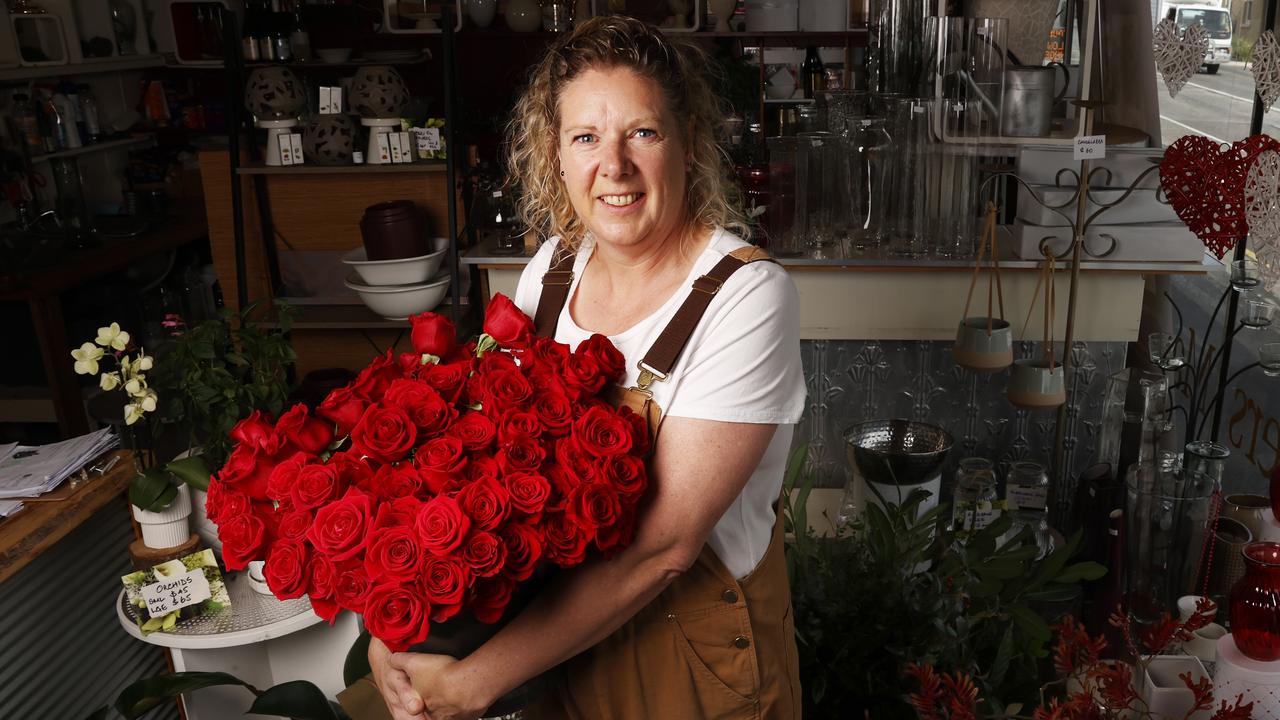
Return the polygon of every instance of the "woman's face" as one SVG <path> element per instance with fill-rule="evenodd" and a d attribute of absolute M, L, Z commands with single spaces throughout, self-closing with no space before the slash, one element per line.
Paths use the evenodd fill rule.
<path fill-rule="evenodd" d="M 597 241 L 621 247 L 660 242 L 678 230 L 684 216 L 687 157 L 682 124 L 673 116 L 657 83 L 624 68 L 583 71 L 562 90 L 559 100 L 559 156 L 566 186 L 575 212 Z"/>

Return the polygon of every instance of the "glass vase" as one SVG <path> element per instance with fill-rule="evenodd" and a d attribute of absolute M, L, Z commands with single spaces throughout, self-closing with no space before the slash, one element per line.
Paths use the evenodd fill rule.
<path fill-rule="evenodd" d="M 1217 485 L 1221 486 L 1227 462 L 1230 456 L 1230 450 L 1224 445 L 1210 441 L 1195 441 L 1187 444 L 1185 448 L 1184 465 L 1188 470 L 1204 473 L 1212 478 Z"/>
<path fill-rule="evenodd" d="M 1242 552 L 1246 566 L 1245 574 L 1232 588 L 1230 599 L 1231 629 L 1237 646 L 1242 653 L 1253 660 L 1268 662 L 1280 660 L 1280 542 L 1254 542 L 1246 546 Z"/>

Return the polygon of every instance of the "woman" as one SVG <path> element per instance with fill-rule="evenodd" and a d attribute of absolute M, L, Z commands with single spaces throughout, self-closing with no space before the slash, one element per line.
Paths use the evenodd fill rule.
<path fill-rule="evenodd" d="M 631 18 L 611 17 L 590 20 L 554 46 L 537 68 L 511 123 L 511 167 L 522 183 L 525 220 L 551 235 L 521 277 L 515 303 L 531 317 L 543 305 L 539 324 L 573 347 L 593 333 L 607 334 L 628 359 L 627 386 L 644 385 L 665 414 L 651 460 L 651 495 L 630 547 L 619 555 L 564 572 L 497 636 L 464 660 L 408 653 L 392 655 L 376 640 L 369 651 L 375 679 L 394 718 L 474 718 L 501 694 L 558 665 L 549 689 L 527 717 L 599 718 L 798 718 L 800 701 L 789 594 L 776 507 L 793 425 L 803 411 L 804 383 L 799 352 L 797 294 L 786 272 L 774 263 L 724 260 L 730 253 L 751 260 L 749 246 L 724 228 L 741 220 L 730 202 L 731 186 L 716 139 L 723 117 L 702 71 L 707 59 L 695 49 L 675 46 L 654 29 Z M 705 306 L 668 372 L 643 377 L 637 363 L 650 358 L 662 332 L 683 305 Z"/>

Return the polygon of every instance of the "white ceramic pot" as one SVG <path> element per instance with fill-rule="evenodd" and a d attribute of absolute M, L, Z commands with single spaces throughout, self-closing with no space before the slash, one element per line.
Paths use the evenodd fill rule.
<path fill-rule="evenodd" d="M 542 28 L 542 10 L 538 0 L 510 0 L 505 11 L 505 20 L 510 29 L 519 32 L 536 32 Z"/>
<path fill-rule="evenodd" d="M 144 546 L 154 549 L 166 549 L 181 545 L 190 539 L 190 529 L 189 518 L 192 512 L 192 506 L 189 488 L 184 484 L 177 487 L 177 495 L 169 506 L 157 512 L 153 512 L 132 506 L 133 517 L 141 526 Z"/>
<path fill-rule="evenodd" d="M 478 28 L 488 28 L 494 19 L 498 5 L 497 0 L 466 0 L 465 4 L 469 18 Z"/>
<path fill-rule="evenodd" d="M 1013 361 L 1012 336 L 1010 323 L 1002 319 L 981 317 L 972 317 L 961 320 L 953 350 L 953 357 L 957 365 L 976 372 L 998 372 L 1010 366 Z"/>
<path fill-rule="evenodd" d="M 192 513 L 190 519 L 191 528 L 201 539 L 204 545 L 220 554 L 222 545 L 218 535 L 217 525 L 208 518 L 206 512 L 207 492 L 192 488 L 191 493 Z"/>

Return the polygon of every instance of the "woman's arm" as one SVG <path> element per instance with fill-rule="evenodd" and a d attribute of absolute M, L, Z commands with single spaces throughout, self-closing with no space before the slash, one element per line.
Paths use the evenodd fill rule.
<path fill-rule="evenodd" d="M 424 707 L 430 718 L 473 718 L 496 699 L 531 678 L 597 644 L 632 617 L 694 563 L 714 526 L 744 487 L 761 460 L 777 427 L 772 425 L 733 423 L 672 417 L 665 420 L 651 466 L 651 498 L 631 546 L 609 561 L 591 562 L 558 576 L 519 616 L 476 652 L 459 662 L 446 657 L 406 653 L 392 655 L 387 670 L 402 670 L 410 676 L 417 696 L 389 677 L 382 690 L 392 706 L 400 706 L 408 719 Z"/>

